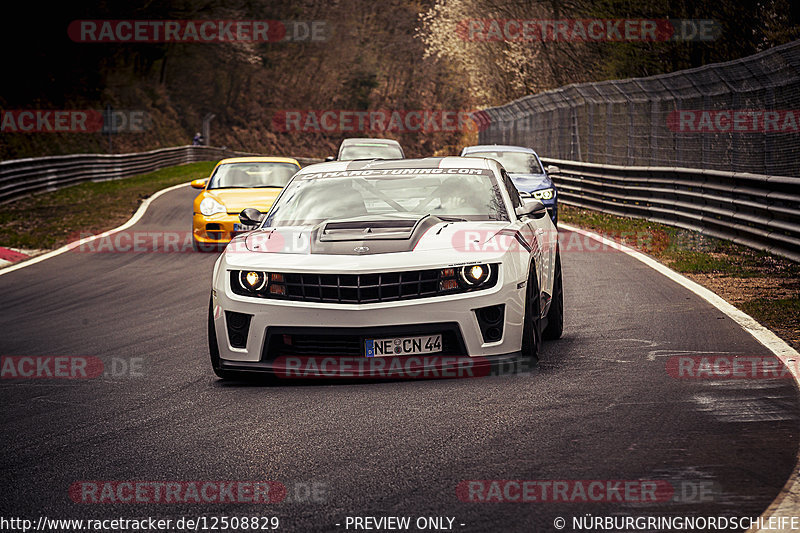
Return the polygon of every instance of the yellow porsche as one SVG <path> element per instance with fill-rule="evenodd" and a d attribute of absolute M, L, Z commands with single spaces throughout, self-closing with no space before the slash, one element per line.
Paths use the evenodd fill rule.
<path fill-rule="evenodd" d="M 225 245 L 238 233 L 253 228 L 240 224 L 239 213 L 247 207 L 255 208 L 262 212 L 267 212 L 282 189 L 300 168 L 300 164 L 293 158 L 271 157 L 240 157 L 221 160 L 216 166 L 208 179 L 192 180 L 191 187 L 203 190 L 194 200 L 193 217 L 193 243 L 196 251 L 214 251 Z"/>

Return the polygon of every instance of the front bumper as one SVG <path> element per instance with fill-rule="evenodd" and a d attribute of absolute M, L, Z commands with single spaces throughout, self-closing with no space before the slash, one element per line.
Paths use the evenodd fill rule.
<path fill-rule="evenodd" d="M 234 231 L 234 224 L 240 224 L 238 214 L 219 213 L 211 216 L 206 216 L 199 213 L 194 213 L 193 218 L 193 237 L 196 242 L 206 244 L 222 244 L 227 243 L 234 237 L 242 232 L 238 232 Z"/>
<path fill-rule="evenodd" d="M 501 274 L 495 287 L 475 292 L 369 304 L 344 304 L 271 300 L 236 295 L 231 291 L 228 270 L 218 273 L 212 295 L 213 321 L 223 369 L 242 365 L 246 368 L 270 370 L 281 357 L 330 356 L 334 357 L 365 358 L 363 340 L 368 339 L 410 336 L 443 333 L 443 352 L 430 356 L 449 357 L 482 357 L 515 355 L 520 351 L 526 289 L 522 280 L 507 279 Z M 502 335 L 498 341 L 485 342 L 477 310 L 503 304 Z M 228 321 L 232 320 L 231 312 L 249 316 L 247 329 L 231 343 Z M 318 348 L 306 346 L 303 350 L 289 349 L 283 340 L 285 335 L 307 340 L 319 339 Z M 347 349 L 332 349 L 325 346 L 342 346 L 337 336 L 347 336 Z"/>
<path fill-rule="evenodd" d="M 320 356 L 294 356 L 280 357 L 271 361 L 246 362 L 221 360 L 220 365 L 222 370 L 252 374 L 265 374 L 286 379 L 305 379 L 312 378 L 335 379 L 365 378 L 382 379 L 427 379 L 484 377 L 519 373 L 529 371 L 536 363 L 522 356 L 520 352 L 510 354 L 474 357 L 452 356 L 405 356 L 372 358 Z"/>

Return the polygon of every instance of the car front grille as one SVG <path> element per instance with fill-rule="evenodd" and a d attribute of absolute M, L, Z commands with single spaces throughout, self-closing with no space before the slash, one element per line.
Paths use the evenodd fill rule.
<path fill-rule="evenodd" d="M 403 272 L 372 274 L 285 274 L 287 299 L 320 302 L 349 303 L 365 303 L 384 302 L 432 296 L 436 296 L 439 291 L 439 270 L 423 270 Z"/>
<path fill-rule="evenodd" d="M 224 229 L 221 224 L 215 223 L 207 223 L 206 226 L 206 232 L 207 238 L 215 240 L 222 240 L 228 238 L 228 234 Z"/>
<path fill-rule="evenodd" d="M 276 293 L 266 289 L 257 293 L 249 292 L 241 287 L 238 279 L 239 271 L 232 270 L 230 274 L 231 289 L 238 295 L 283 300 L 328 303 L 359 304 L 389 302 L 460 293 L 492 288 L 498 280 L 497 265 L 493 265 L 492 273 L 487 282 L 477 287 L 459 287 L 445 290 L 441 289 L 442 269 L 434 269 L 368 274 L 273 273 L 268 273 L 271 277 L 279 276 L 280 281 L 269 284 L 281 285 L 284 292 Z"/>

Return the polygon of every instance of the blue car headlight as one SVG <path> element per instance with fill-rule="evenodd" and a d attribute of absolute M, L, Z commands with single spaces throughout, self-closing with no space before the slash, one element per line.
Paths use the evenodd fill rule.
<path fill-rule="evenodd" d="M 548 189 L 543 189 L 531 192 L 532 197 L 536 199 L 543 200 L 548 200 L 552 199 L 555 195 L 555 190 L 552 188 L 546 188 Z"/>

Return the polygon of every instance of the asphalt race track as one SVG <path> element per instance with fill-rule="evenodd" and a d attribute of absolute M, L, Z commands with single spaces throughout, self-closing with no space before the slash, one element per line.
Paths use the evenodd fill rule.
<path fill-rule="evenodd" d="M 206 345 L 206 317 L 214 253 L 67 253 L 1 277 L 0 354 L 7 356 L 95 356 L 110 364 L 137 366 L 137 372 L 86 379 L 1 379 L 3 488 L 0 509 L 2 516 L 68 518 L 235 516 L 278 516 L 281 531 L 345 530 L 347 516 L 453 517 L 455 531 L 555 531 L 554 518 L 581 516 L 759 516 L 775 498 L 792 472 L 798 449 L 798 392 L 792 379 L 675 379 L 665 369 L 670 356 L 710 354 L 767 356 L 772 354 L 730 319 L 693 294 L 622 252 L 563 252 L 566 325 L 562 340 L 546 343 L 539 368 L 527 372 L 471 379 L 344 382 L 221 382 L 211 372 Z M 279 503 L 76 503 L 70 498 L 69 486 L 82 480 L 212 481 L 273 480 L 287 487 L 287 497 Z M 464 480 L 661 480 L 676 490 L 669 502 L 464 502 L 456 491 Z M 189 232 L 194 191 L 187 186 L 158 198 L 133 230 L 139 232 Z"/>

